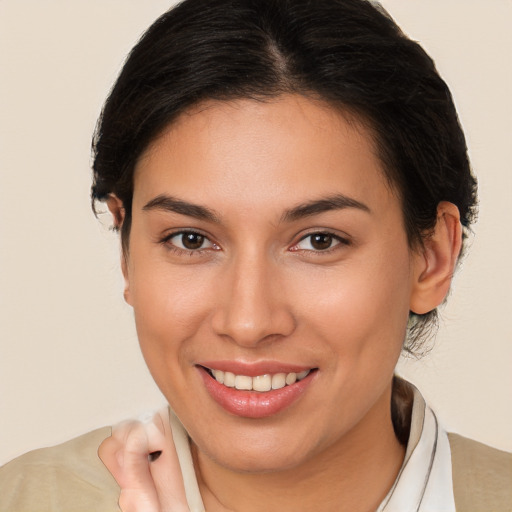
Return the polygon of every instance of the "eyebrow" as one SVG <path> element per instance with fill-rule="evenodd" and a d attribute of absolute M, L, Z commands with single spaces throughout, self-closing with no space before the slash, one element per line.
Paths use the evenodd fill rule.
<path fill-rule="evenodd" d="M 304 203 L 286 211 L 283 215 L 281 220 L 284 222 L 291 222 L 310 216 L 329 211 L 353 208 L 369 213 L 372 213 L 368 206 L 361 202 L 341 194 L 337 194 Z"/>
<path fill-rule="evenodd" d="M 370 207 L 361 202 L 341 194 L 337 194 L 304 203 L 285 211 L 281 218 L 281 222 L 292 222 L 310 216 L 329 211 L 350 208 L 354 208 L 366 212 L 371 213 Z M 219 216 L 215 211 L 203 206 L 187 202 L 168 195 L 162 194 L 149 201 L 143 208 L 143 211 L 159 210 L 171 212 L 215 223 L 220 223 Z"/>
<path fill-rule="evenodd" d="M 159 195 L 150 201 L 143 207 L 143 211 L 160 210 L 171 212 L 195 218 L 200 220 L 204 220 L 216 223 L 220 222 L 217 214 L 212 210 L 206 207 L 188 202 L 166 195 Z"/>

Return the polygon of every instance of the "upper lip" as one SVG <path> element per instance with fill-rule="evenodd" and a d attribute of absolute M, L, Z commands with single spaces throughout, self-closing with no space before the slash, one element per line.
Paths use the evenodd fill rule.
<path fill-rule="evenodd" d="M 220 370 L 226 372 L 230 372 L 237 375 L 242 375 L 252 377 L 268 374 L 285 373 L 300 373 L 300 372 L 313 369 L 313 367 L 305 365 L 280 362 L 276 361 L 261 361 L 251 362 L 232 360 L 218 360 L 214 361 L 203 361 L 198 363 L 198 366 L 202 366 L 211 369 Z"/>

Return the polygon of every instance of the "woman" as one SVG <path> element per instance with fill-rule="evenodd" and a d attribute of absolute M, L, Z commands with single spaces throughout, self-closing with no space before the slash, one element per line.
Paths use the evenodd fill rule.
<path fill-rule="evenodd" d="M 475 182 L 470 172 L 464 140 L 448 90 L 421 47 L 406 39 L 387 16 L 367 2 L 187 1 L 156 22 L 132 52 L 104 108 L 95 139 L 93 199 L 106 201 L 122 238 L 126 301 L 133 306 L 142 350 L 153 376 L 183 426 L 171 415 L 172 435 L 165 415 L 145 428 L 137 425 L 122 429 L 106 440 L 105 431 L 78 442 L 87 450 L 102 443 L 100 454 L 120 486 L 122 510 L 158 510 L 189 506 L 198 510 L 238 510 L 452 510 L 492 504 L 502 510 L 511 503 L 504 489 L 511 461 L 505 455 L 444 432 L 418 392 L 392 375 L 401 350 L 417 351 L 447 293 L 464 237 L 475 213 Z M 97 460 L 85 463 L 79 454 L 78 479 L 90 473 L 107 506 L 119 491 Z M 475 478 L 479 483 L 475 494 L 465 490 Z M 70 491 L 52 493 L 52 501 Z"/>

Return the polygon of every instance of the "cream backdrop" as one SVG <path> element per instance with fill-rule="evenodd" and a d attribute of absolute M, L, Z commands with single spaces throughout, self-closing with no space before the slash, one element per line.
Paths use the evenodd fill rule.
<path fill-rule="evenodd" d="M 0 453 L 0 463 L 36 447 L 58 443 L 96 427 L 128 418 L 164 403 L 139 354 L 131 311 L 123 302 L 116 236 L 94 218 L 89 208 L 90 162 L 90 137 L 102 103 L 129 49 L 148 25 L 173 3 L 167 0 L 0 0 Z M 384 5 L 408 34 L 424 44 L 452 89 L 468 139 L 473 164 L 480 181 L 481 211 L 471 250 L 456 281 L 433 353 L 419 362 L 400 363 L 400 372 L 419 386 L 449 429 L 512 451 L 512 273 L 511 154 L 512 138 L 511 65 L 512 35 L 512 2 L 508 0 L 383 0 Z"/>

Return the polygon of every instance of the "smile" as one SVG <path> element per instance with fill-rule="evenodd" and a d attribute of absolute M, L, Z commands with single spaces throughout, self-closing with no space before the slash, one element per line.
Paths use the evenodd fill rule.
<path fill-rule="evenodd" d="M 233 373 L 216 369 L 206 368 L 212 377 L 219 383 L 229 388 L 234 388 L 238 390 L 264 392 L 280 389 L 293 384 L 297 381 L 304 379 L 312 370 L 305 370 L 301 372 L 280 373 L 259 375 L 254 377 L 243 375 L 237 375 Z"/>
<path fill-rule="evenodd" d="M 255 365 L 249 367 L 232 363 L 226 364 L 219 363 L 218 366 L 225 366 L 223 370 L 216 368 L 217 364 L 205 365 L 196 365 L 206 390 L 212 399 L 226 411 L 236 416 L 255 419 L 268 417 L 278 413 L 288 408 L 298 401 L 312 385 L 318 375 L 318 368 L 302 369 L 290 367 L 286 369 L 279 365 Z M 235 371 L 228 372 L 228 368 Z M 252 373 L 251 377 L 245 374 Z"/>

